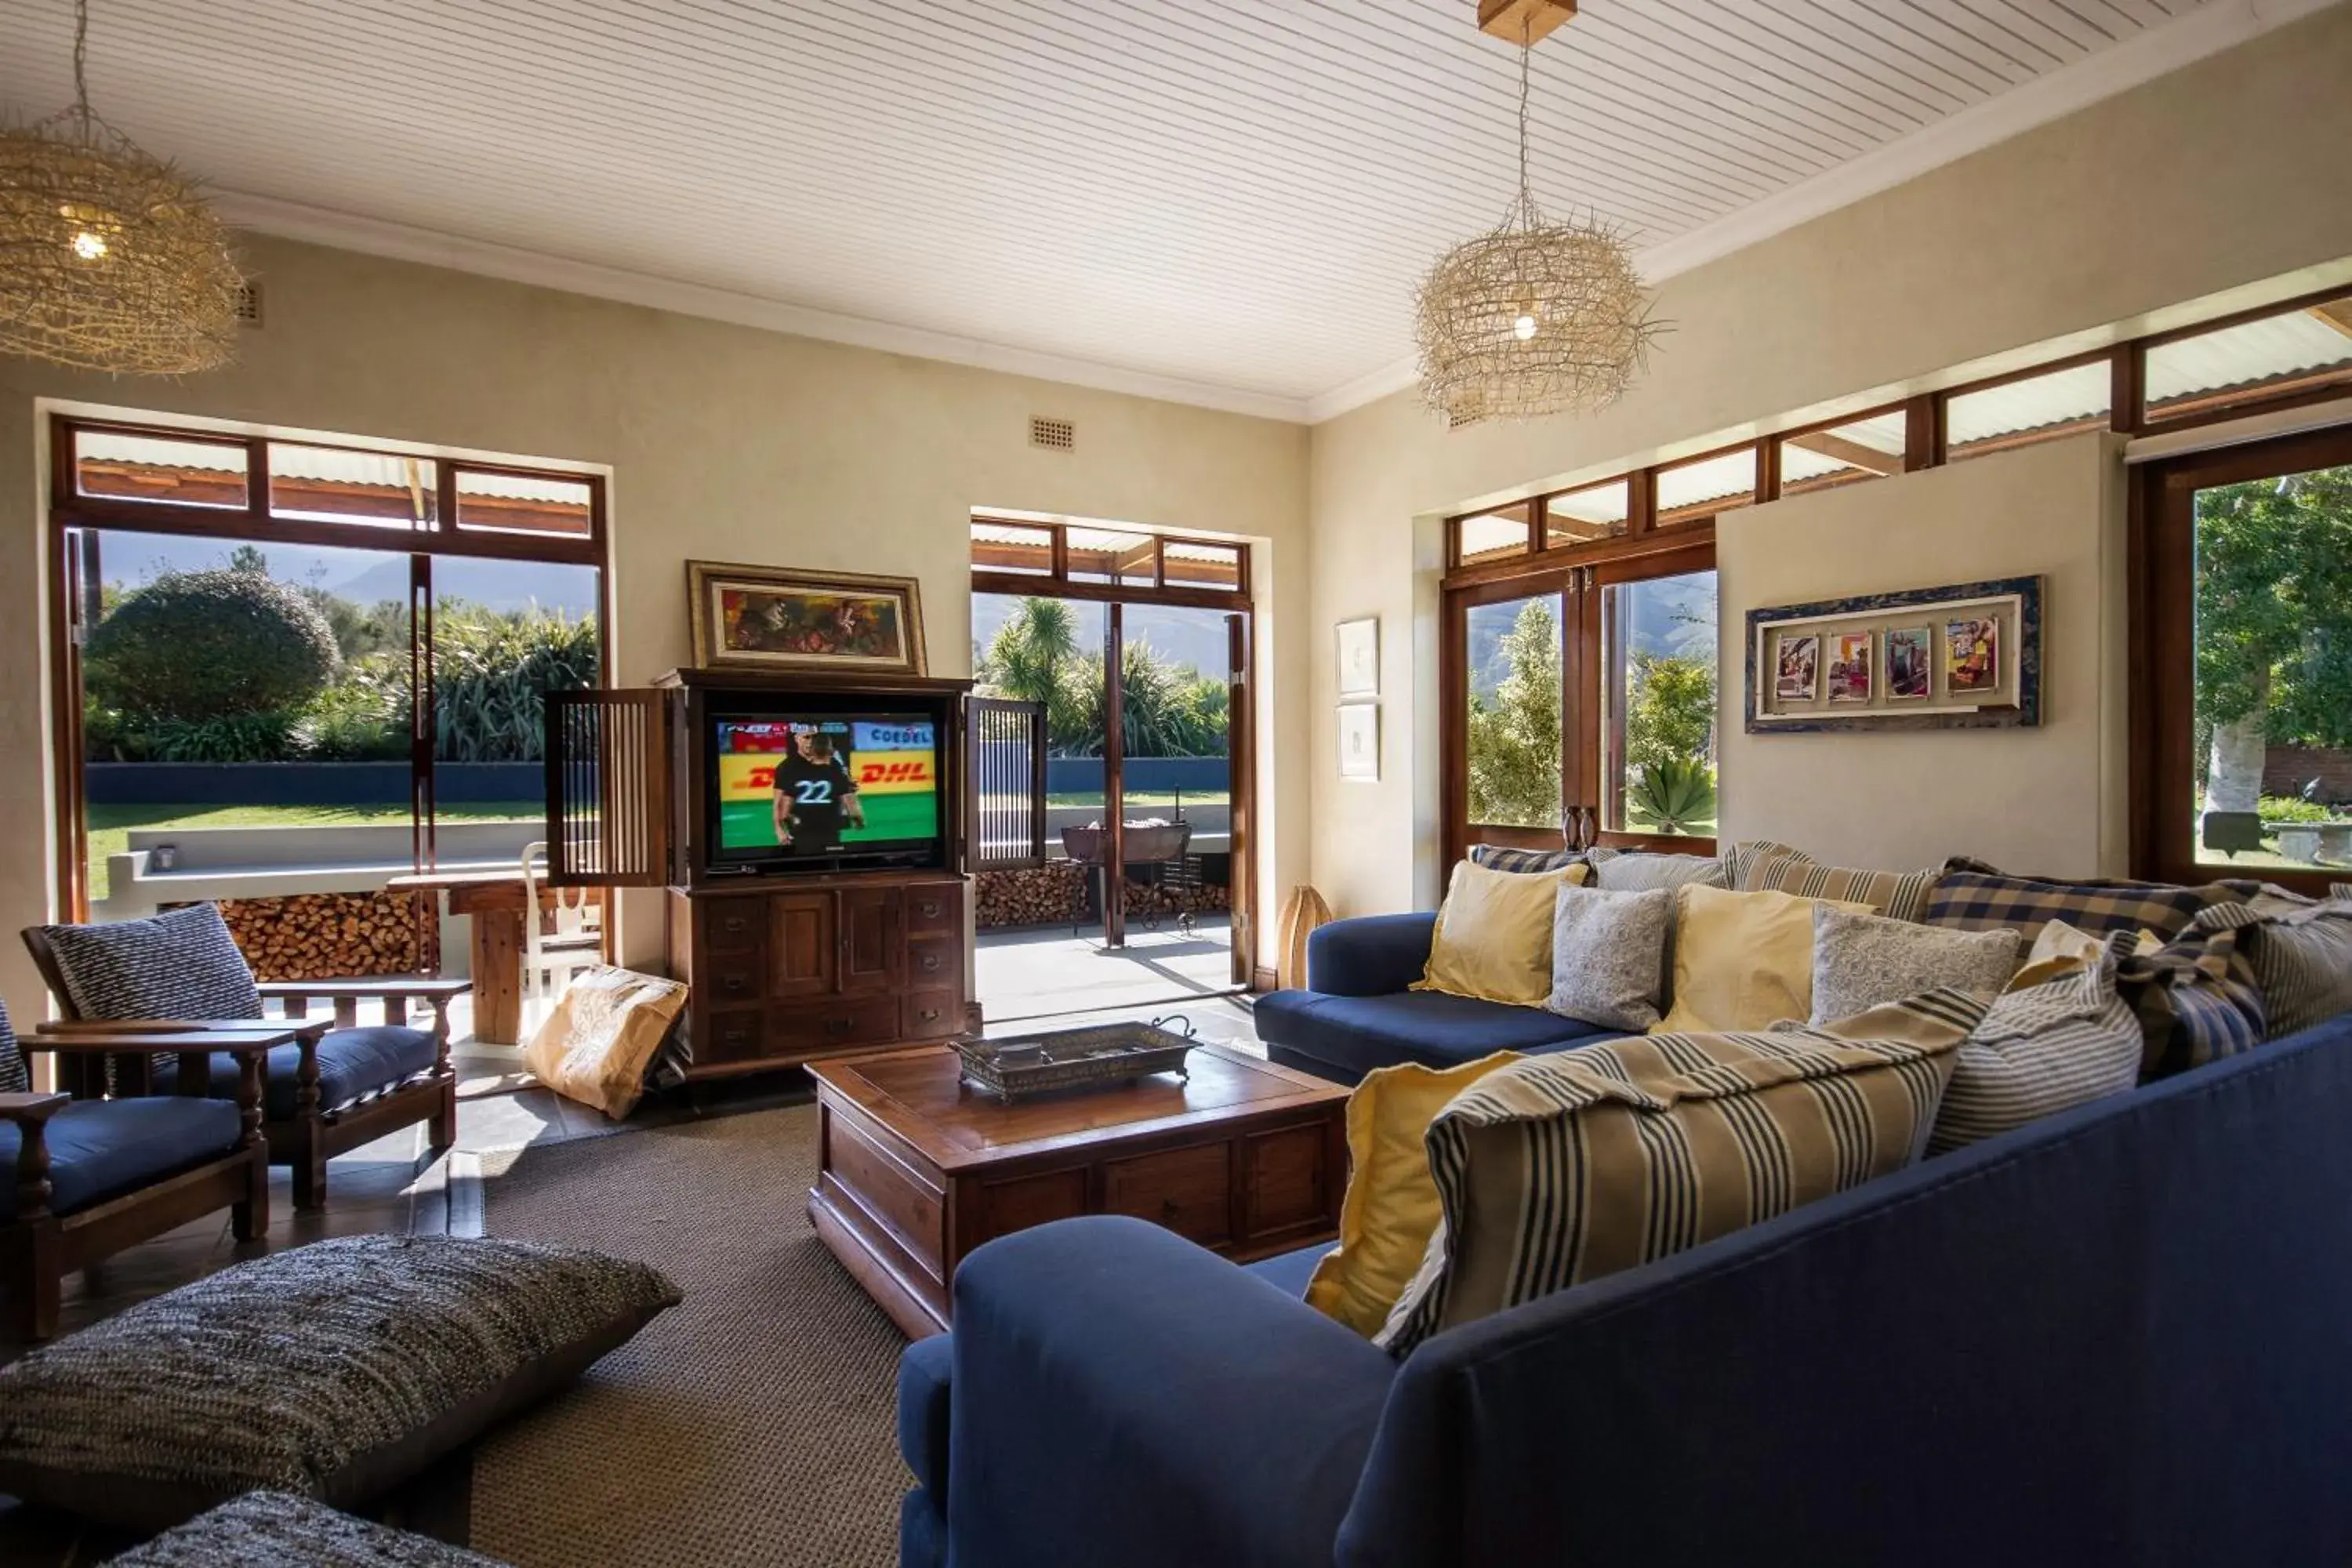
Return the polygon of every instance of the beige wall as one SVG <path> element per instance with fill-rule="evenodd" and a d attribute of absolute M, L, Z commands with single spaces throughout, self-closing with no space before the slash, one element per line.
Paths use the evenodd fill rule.
<path fill-rule="evenodd" d="M 1769 838 L 1873 867 L 1932 867 L 1958 853 L 2019 870 L 2082 877 L 2126 868 L 2126 803 L 2119 751 L 2127 687 L 2124 658 L 2124 524 L 2116 437 L 2090 434 L 1898 478 L 1799 497 L 1765 506 L 1722 532 L 1718 546 L 1723 699 L 1717 724 L 1725 837 Z M 2036 574 L 2044 580 L 2043 723 L 2032 728 L 1808 734 L 1745 732 L 1745 616 L 1753 608 Z"/>
<path fill-rule="evenodd" d="M 1657 303 L 1675 327 L 1637 390 L 1601 415 L 1447 432 L 1404 393 L 1316 427 L 1312 449 L 1313 592 L 1313 880 L 1341 914 L 1433 903 L 1441 869 L 1436 864 L 1435 516 L 1447 510 L 1750 434 L 1754 421 L 1836 402 L 1849 408 L 1910 390 L 1946 368 L 2076 333 L 2096 337 L 2179 303 L 2273 279 L 2281 293 L 2343 278 L 2352 242 L 2352 6 L 2339 6 L 1671 280 Z M 1379 784 L 1341 784 L 1333 774 L 1331 626 L 1361 614 L 1382 617 L 1384 767 Z M 1899 837 L 1891 826 L 1824 821 L 1811 847 L 1854 857 Z M 1988 545 L 1958 574 L 1982 577 L 2021 569 Z M 1726 519 L 1723 539 L 1772 527 L 1772 508 Z M 1731 773 L 1724 785 L 1729 809 L 1753 810 L 1756 782 Z M 1793 564 L 1789 580 L 1795 597 L 1820 596 Z M 1891 586 L 1933 583 L 1937 572 L 1904 572 Z M 1822 750 L 1824 758 L 1875 742 L 1860 737 Z M 1872 809 L 1909 813 L 1898 796 Z"/>
<path fill-rule="evenodd" d="M 54 882 L 39 842 L 47 814 L 36 398 L 43 396 L 611 466 L 619 676 L 636 682 L 688 659 L 683 560 L 692 557 L 908 574 L 921 578 L 933 672 L 969 673 L 968 515 L 975 505 L 1065 512 L 1261 541 L 1262 683 L 1279 705 L 1303 686 L 1307 430 L 1302 427 L 804 340 L 400 262 L 254 237 L 246 253 L 266 292 L 267 326 L 247 335 L 236 367 L 180 383 L 111 380 L 0 360 L 0 811 L 19 826 L 0 866 L 0 929 L 45 919 Z M 1269 745 L 1267 879 L 1277 888 L 1304 876 L 1303 819 L 1306 779 Z M 0 945 L 0 989 L 22 1017 L 42 1016 L 40 990 L 12 939 Z M 1076 451 L 1046 453 L 1027 445 L 1032 413 L 1075 420 Z M 624 910 L 633 960 L 658 952 L 659 921 L 643 899 Z"/>

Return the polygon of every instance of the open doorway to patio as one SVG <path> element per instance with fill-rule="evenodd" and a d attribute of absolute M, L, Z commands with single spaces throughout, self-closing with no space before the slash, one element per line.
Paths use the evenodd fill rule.
<path fill-rule="evenodd" d="M 991 1022 L 1169 1003 L 1242 990 L 1249 983 L 1251 622 L 1245 546 L 1067 521 L 995 515 L 973 522 L 973 658 L 979 689 L 971 731 L 978 999 Z"/>

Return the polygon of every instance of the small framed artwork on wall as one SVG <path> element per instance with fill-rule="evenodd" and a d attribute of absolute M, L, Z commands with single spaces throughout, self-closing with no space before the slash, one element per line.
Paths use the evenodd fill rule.
<path fill-rule="evenodd" d="M 1380 682 L 1378 617 L 1364 617 L 1339 623 L 1337 627 L 1337 691 L 1342 700 L 1378 697 Z"/>
<path fill-rule="evenodd" d="M 1375 703 L 1343 703 L 1337 708 L 1338 726 L 1339 777 L 1346 782 L 1377 782 L 1380 776 L 1380 736 L 1379 706 Z"/>
<path fill-rule="evenodd" d="M 1751 733 L 2038 726 L 2044 716 L 2042 658 L 2044 582 L 2029 576 L 1748 610 L 1747 616 L 1747 731 Z"/>

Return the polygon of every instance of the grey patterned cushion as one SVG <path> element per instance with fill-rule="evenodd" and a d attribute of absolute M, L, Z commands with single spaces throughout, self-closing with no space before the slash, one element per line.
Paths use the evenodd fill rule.
<path fill-rule="evenodd" d="M 1581 862 L 1586 858 L 1585 851 L 1565 848 L 1538 850 L 1517 848 L 1491 844 L 1480 844 L 1471 847 L 1469 858 L 1473 864 L 1487 869 L 1525 874 L 1541 874 L 1559 870 Z"/>
<path fill-rule="evenodd" d="M 275 1488 L 347 1507 L 384 1490 L 508 1415 L 563 1386 L 680 1297 L 658 1269 L 583 1250 L 504 1240 L 362 1236 L 317 1243 L 231 1268 L 127 1310 L 0 1369 L 0 1491 L 128 1530 L 159 1531 L 255 1488 Z"/>
<path fill-rule="evenodd" d="M 2267 888 L 2247 906 L 2224 906 L 2200 917 L 2200 926 L 2236 925 L 2255 981 L 2262 989 L 2267 1020 L 2266 1039 L 2275 1039 L 2315 1026 L 2352 1008 L 2352 887 L 2336 885 L 2325 901 L 2313 901 L 2276 888 Z"/>
<path fill-rule="evenodd" d="M 1915 922 L 1924 919 L 1930 896 L 1942 872 L 1936 868 L 1900 872 L 1823 866 L 1801 851 L 1773 840 L 1738 842 L 1722 857 L 1730 888 L 1739 891 L 1780 890 L 1811 899 L 1863 903 L 1886 917 Z"/>
<path fill-rule="evenodd" d="M 262 1016 L 262 1003 L 252 973 L 215 905 L 205 902 L 141 920 L 94 925 L 54 925 L 41 928 L 74 1008 L 85 1019 L 246 1019 Z"/>
<path fill-rule="evenodd" d="M 2018 966 L 2020 941 L 2016 931 L 1966 932 L 1926 926 L 1903 919 L 1853 912 L 1822 902 L 1815 906 L 1811 1023 L 1820 1025 L 1944 985 L 1989 999 L 2001 993 Z"/>
<path fill-rule="evenodd" d="M 1711 857 L 1645 852 L 1620 852 L 1602 857 L 1597 850 L 1589 856 L 1599 889 L 1610 891 L 1670 890 L 1684 884 L 1694 882 L 1724 889 L 1729 886 L 1721 862 Z"/>
<path fill-rule="evenodd" d="M 0 1093 L 27 1092 L 30 1089 L 29 1074 L 5 1003 L 0 1001 Z"/>
<path fill-rule="evenodd" d="M 355 1519 L 313 1500 L 284 1492 L 259 1490 L 230 1501 L 110 1562 L 117 1568 L 502 1568 L 495 1560 L 422 1536 Z"/>
<path fill-rule="evenodd" d="M 2137 941 L 2133 932 L 2111 933 L 2099 963 L 2037 985 L 2002 994 L 1958 1051 L 1956 1069 L 1936 1117 L 1928 1149 L 1935 1153 L 2002 1133 L 2068 1109 L 2136 1088 L 2143 1052 L 2143 1033 L 2135 1009 L 2117 993 L 2117 965 Z"/>
<path fill-rule="evenodd" d="M 1661 1020 L 1661 973 L 1675 910 L 1674 896 L 1670 891 L 1613 892 L 1563 884 L 1556 892 L 1551 993 L 1544 1005 L 1551 1012 L 1594 1025 L 1636 1032 L 1645 1031 Z"/>

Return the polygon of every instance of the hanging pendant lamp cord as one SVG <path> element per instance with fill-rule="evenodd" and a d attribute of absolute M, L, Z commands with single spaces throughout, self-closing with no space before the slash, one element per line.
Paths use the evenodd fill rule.
<path fill-rule="evenodd" d="M 88 0 L 76 0 L 76 20 L 73 58 L 77 113 L 85 123 L 91 118 L 86 76 L 88 21 Z"/>
<path fill-rule="evenodd" d="M 1517 112 L 1519 198 L 1523 207 L 1532 208 L 1529 172 L 1529 111 L 1532 42 L 1530 37 L 1522 44 L 1521 67 Z"/>

